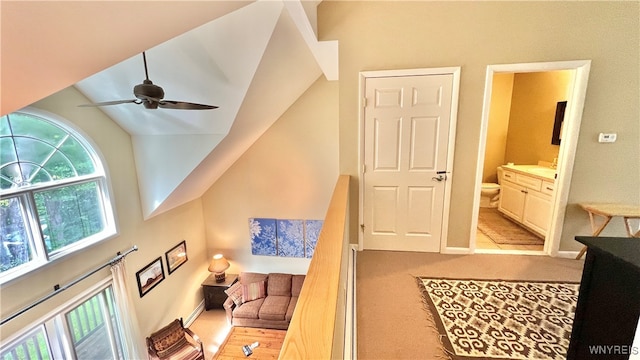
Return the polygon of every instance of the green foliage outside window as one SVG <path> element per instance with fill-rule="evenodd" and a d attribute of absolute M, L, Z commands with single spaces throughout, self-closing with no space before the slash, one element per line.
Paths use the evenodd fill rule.
<path fill-rule="evenodd" d="M 105 208 L 103 204 L 105 179 L 90 150 L 75 133 L 43 117 L 18 112 L 0 117 L 0 226 L 0 275 L 4 272 L 30 262 L 37 258 L 47 260 L 65 248 L 101 232 L 106 228 Z M 41 242 L 43 246 L 35 246 Z"/>

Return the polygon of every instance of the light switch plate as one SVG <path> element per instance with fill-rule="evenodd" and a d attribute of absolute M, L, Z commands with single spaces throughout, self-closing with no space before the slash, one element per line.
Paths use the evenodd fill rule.
<path fill-rule="evenodd" d="M 598 141 L 601 143 L 612 143 L 616 141 L 617 135 L 616 133 L 600 133 L 598 137 Z"/>

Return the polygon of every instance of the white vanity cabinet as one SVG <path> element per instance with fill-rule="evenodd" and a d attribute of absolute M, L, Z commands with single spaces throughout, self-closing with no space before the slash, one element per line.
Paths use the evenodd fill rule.
<path fill-rule="evenodd" d="M 548 230 L 552 208 L 551 199 L 554 187 L 554 182 L 549 179 L 545 179 L 538 176 L 528 174 L 524 172 L 513 171 L 504 169 L 501 184 L 501 192 L 499 206 L 498 210 L 507 216 L 518 222 L 541 236 L 545 237 Z"/>

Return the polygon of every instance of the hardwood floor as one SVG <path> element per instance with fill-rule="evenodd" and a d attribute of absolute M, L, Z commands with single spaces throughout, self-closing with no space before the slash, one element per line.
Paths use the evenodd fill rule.
<path fill-rule="evenodd" d="M 227 338 L 213 358 L 213 360 L 233 360 L 246 358 L 242 350 L 242 346 L 258 342 L 259 346 L 253 349 L 253 354 L 249 357 L 253 360 L 277 360 L 286 334 L 286 330 L 263 329 L 243 327 L 233 327 L 230 332 Z"/>
<path fill-rule="evenodd" d="M 212 309 L 207 311 L 203 311 L 193 322 L 189 327 L 200 338 L 203 343 L 205 352 L 205 359 L 210 360 L 253 359 L 251 360 L 277 359 L 286 333 L 286 330 L 272 330 L 237 327 L 232 327 L 227 323 L 224 310 L 220 309 Z M 249 358 L 245 357 L 241 349 L 242 345 L 248 345 L 256 341 L 261 344 L 253 350 L 254 352 Z"/>
<path fill-rule="evenodd" d="M 189 327 L 202 341 L 205 353 L 205 359 L 210 360 L 223 344 L 231 328 L 226 319 L 224 309 L 212 309 L 207 311 L 203 311 L 193 322 Z"/>

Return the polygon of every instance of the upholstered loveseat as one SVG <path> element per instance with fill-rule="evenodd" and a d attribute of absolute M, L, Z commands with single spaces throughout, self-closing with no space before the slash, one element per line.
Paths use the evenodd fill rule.
<path fill-rule="evenodd" d="M 264 273 L 242 272 L 238 281 L 226 290 L 228 297 L 223 305 L 226 312 L 227 319 L 232 326 L 254 327 L 278 329 L 287 329 L 292 316 L 306 275 L 298 275 L 278 273 L 262 274 Z"/>

